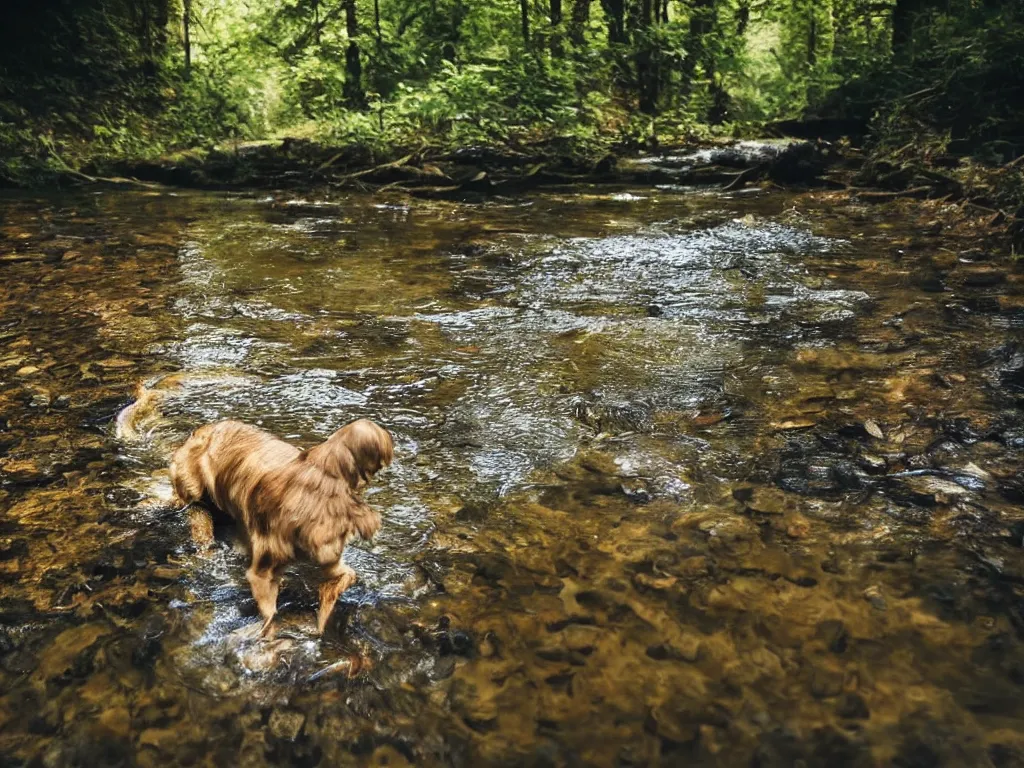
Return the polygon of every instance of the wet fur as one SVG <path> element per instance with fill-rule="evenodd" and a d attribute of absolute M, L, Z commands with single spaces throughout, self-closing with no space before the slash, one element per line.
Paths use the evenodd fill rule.
<path fill-rule="evenodd" d="M 388 432 L 369 420 L 359 420 L 341 428 L 323 443 L 305 452 L 262 430 L 237 421 L 224 421 L 198 428 L 174 454 L 169 468 L 174 491 L 184 505 L 199 502 L 214 506 L 234 518 L 243 531 L 251 557 L 247 578 L 265 621 L 264 632 L 269 632 L 276 607 L 280 574 L 285 565 L 301 556 L 321 566 L 325 578 L 320 587 L 319 629 L 322 633 L 338 596 L 356 581 L 356 574 L 341 560 L 345 545 L 354 535 L 369 540 L 381 526 L 380 515 L 361 500 L 357 491 L 393 459 L 393 440 Z M 205 519 L 192 520 L 193 531 L 208 531 L 211 527 L 208 514 Z"/>

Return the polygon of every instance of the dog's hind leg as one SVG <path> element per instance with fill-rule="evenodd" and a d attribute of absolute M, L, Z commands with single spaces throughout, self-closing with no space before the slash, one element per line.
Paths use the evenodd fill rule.
<path fill-rule="evenodd" d="M 325 579 L 319 587 L 320 604 L 318 614 L 318 632 L 322 635 L 339 596 L 356 582 L 358 578 L 354 570 L 345 564 L 341 557 L 332 564 L 323 566 L 322 569 Z"/>
<path fill-rule="evenodd" d="M 246 574 L 253 596 L 264 619 L 264 623 L 261 633 L 264 637 L 270 634 L 276 610 L 280 580 L 278 572 L 275 568 L 269 553 L 258 551 L 254 547 L 252 563 Z"/>

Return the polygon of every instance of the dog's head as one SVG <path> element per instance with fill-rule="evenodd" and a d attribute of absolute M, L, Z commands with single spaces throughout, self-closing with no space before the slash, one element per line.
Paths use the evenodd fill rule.
<path fill-rule="evenodd" d="M 179 503 L 188 504 L 200 500 L 204 492 L 200 463 L 203 455 L 208 448 L 213 430 L 213 426 L 207 425 L 196 430 L 189 437 L 174 453 L 170 465 L 170 478 Z"/>
<path fill-rule="evenodd" d="M 390 433 L 370 420 L 361 419 L 351 423 L 340 429 L 324 442 L 306 452 L 305 459 L 318 467 L 327 474 L 345 479 L 353 490 L 367 484 L 375 474 L 392 463 L 394 446 Z"/>

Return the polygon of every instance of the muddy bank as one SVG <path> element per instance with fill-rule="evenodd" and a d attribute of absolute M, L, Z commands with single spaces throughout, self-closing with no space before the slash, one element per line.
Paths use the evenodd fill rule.
<path fill-rule="evenodd" d="M 856 204 L 844 192 L 714 194 L 641 187 L 543 192 L 473 204 L 357 194 L 325 198 L 153 191 L 4 199 L 0 271 L 0 753 L 10 765 L 283 764 L 567 765 L 1020 764 L 1024 643 L 1020 462 L 1024 453 L 1024 275 L 961 225 L 956 205 L 900 199 Z M 168 503 L 165 455 L 197 423 L 234 416 L 306 445 L 360 415 L 386 423 L 397 437 L 398 459 L 369 498 L 386 517 L 379 539 L 347 555 L 363 581 L 346 595 L 323 641 L 311 635 L 315 585 L 300 568 L 286 576 L 281 599 L 282 632 L 274 643 L 253 643 L 244 630 L 259 621 L 229 529 L 210 555 L 193 551 L 185 522 Z M 116 440 L 112 422 L 138 382 L 170 373 L 182 381 L 135 440 Z"/>

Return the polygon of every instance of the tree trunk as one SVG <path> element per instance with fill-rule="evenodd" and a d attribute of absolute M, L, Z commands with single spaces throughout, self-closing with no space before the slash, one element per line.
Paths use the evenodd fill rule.
<path fill-rule="evenodd" d="M 321 27 L 319 9 L 319 0 L 313 0 L 314 21 L 313 26 L 314 42 L 318 47 L 321 42 Z"/>
<path fill-rule="evenodd" d="M 693 90 L 693 80 L 698 62 L 703 62 L 705 58 L 706 44 L 705 37 L 712 32 L 715 7 L 715 0 L 694 0 L 690 10 L 689 27 L 685 54 L 681 67 L 681 78 L 680 89 L 685 97 L 689 97 Z"/>
<path fill-rule="evenodd" d="M 562 0 L 550 0 L 549 4 L 551 32 L 550 47 L 552 58 L 557 59 L 562 57 L 563 53 L 561 37 L 561 27 L 563 15 Z"/>
<path fill-rule="evenodd" d="M 141 14 L 139 32 L 139 41 L 143 59 L 143 67 L 146 74 L 150 74 L 149 70 L 152 66 L 153 60 L 153 50 L 151 29 L 149 0 L 143 0 L 141 3 Z"/>
<path fill-rule="evenodd" d="M 602 0 L 602 6 L 608 21 L 608 41 L 610 45 L 627 43 L 625 23 L 625 0 Z"/>
<path fill-rule="evenodd" d="M 892 13 L 892 52 L 898 58 L 906 58 L 910 52 L 913 35 L 913 28 L 916 17 L 924 8 L 925 0 L 896 0 Z"/>
<path fill-rule="evenodd" d="M 641 0 L 641 10 L 638 22 L 638 44 L 636 56 L 637 80 L 639 95 L 639 108 L 641 112 L 651 115 L 656 113 L 658 90 L 658 76 L 655 62 L 650 30 L 654 8 L 653 4 L 654 0 Z"/>
<path fill-rule="evenodd" d="M 812 6 L 808 27 L 807 52 L 807 60 L 808 68 L 812 69 L 816 66 L 817 60 L 817 45 L 818 41 L 817 28 L 817 21 L 814 13 L 814 9 Z"/>
<path fill-rule="evenodd" d="M 455 0 L 452 6 L 444 41 L 442 45 L 441 54 L 443 59 L 458 66 L 458 50 L 461 40 L 461 29 L 463 20 L 465 16 L 465 9 L 462 0 Z"/>
<path fill-rule="evenodd" d="M 529 5 L 528 0 L 520 0 L 521 22 L 521 30 L 524 43 L 524 47 L 529 48 L 530 44 L 529 15 Z"/>
<path fill-rule="evenodd" d="M 590 17 L 590 8 L 592 0 L 574 0 L 572 11 L 572 17 L 569 32 L 570 39 L 573 45 L 578 48 L 583 46 L 585 42 L 585 29 Z"/>
<path fill-rule="evenodd" d="M 184 55 L 184 78 L 186 82 L 191 80 L 191 72 L 192 62 L 190 32 L 191 20 L 192 0 L 183 0 L 183 33 Z"/>
<path fill-rule="evenodd" d="M 750 6 L 749 1 L 745 0 L 739 4 L 736 13 L 736 37 L 741 39 L 739 44 L 743 44 L 742 38 L 744 38 L 750 19 Z"/>
<path fill-rule="evenodd" d="M 361 79 L 362 75 L 359 46 L 356 39 L 358 31 L 355 0 L 345 0 L 346 30 L 349 42 L 346 52 L 346 78 L 344 88 L 344 96 L 350 107 L 358 109 L 365 107 L 366 101 Z"/>

